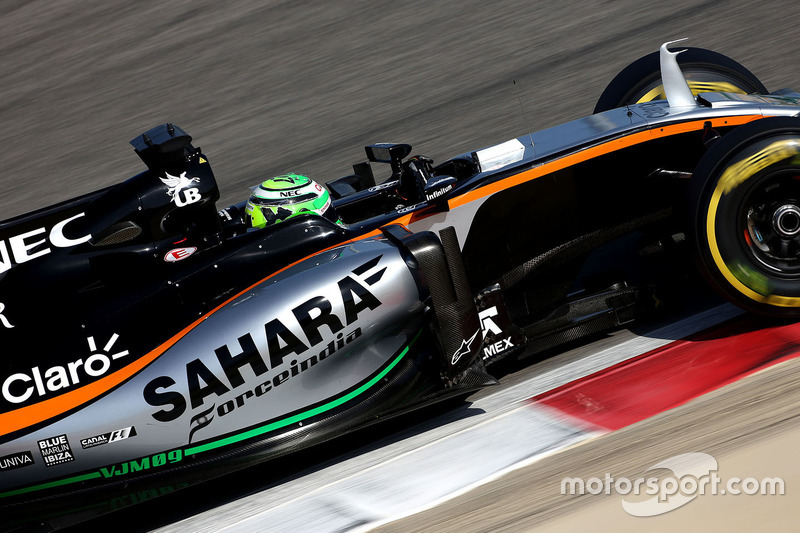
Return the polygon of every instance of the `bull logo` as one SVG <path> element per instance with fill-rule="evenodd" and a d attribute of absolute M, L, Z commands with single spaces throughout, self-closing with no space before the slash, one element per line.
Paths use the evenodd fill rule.
<path fill-rule="evenodd" d="M 198 189 L 193 187 L 188 189 L 192 184 L 200 181 L 199 177 L 189 178 L 186 176 L 186 172 L 182 172 L 179 176 L 173 176 L 166 172 L 166 178 L 159 178 L 168 188 L 166 194 L 171 196 L 171 201 L 175 203 L 179 208 L 199 201 L 201 197 Z"/>

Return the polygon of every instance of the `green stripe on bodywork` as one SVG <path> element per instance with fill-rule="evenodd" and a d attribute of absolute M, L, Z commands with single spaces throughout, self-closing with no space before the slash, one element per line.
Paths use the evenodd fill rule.
<path fill-rule="evenodd" d="M 276 430 L 307 419 L 333 409 L 345 403 L 362 394 L 384 378 L 405 356 L 421 334 L 421 329 L 406 347 L 386 367 L 370 380 L 356 389 L 341 397 L 315 408 L 281 420 L 235 435 L 216 441 L 193 447 L 182 449 L 185 455 L 196 454 L 205 452 L 229 445 Z M 0 499 L 32 492 L 80 482 L 98 478 L 102 476 L 101 472 L 97 471 L 85 474 L 1 493 Z"/>
<path fill-rule="evenodd" d="M 184 449 L 184 453 L 191 455 L 205 452 L 258 436 L 294 424 L 323 413 L 337 407 L 361 394 L 373 386 L 392 370 L 407 353 L 422 332 L 420 331 L 415 336 L 409 345 L 403 349 L 399 355 L 383 370 L 369 381 L 346 395 L 318 407 L 246 432 L 231 436 L 220 440 L 189 448 Z"/>

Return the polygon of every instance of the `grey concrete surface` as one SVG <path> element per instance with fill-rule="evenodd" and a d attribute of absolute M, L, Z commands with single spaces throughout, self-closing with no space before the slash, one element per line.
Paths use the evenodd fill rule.
<path fill-rule="evenodd" d="M 590 113 L 602 89 L 622 67 L 668 40 L 688 35 L 690 45 L 714 49 L 742 61 L 772 89 L 796 84 L 797 49 L 793 37 L 800 4 L 789 0 L 644 2 L 631 0 L 539 1 L 421 0 L 267 1 L 210 1 L 6 0 L 0 22 L 0 220 L 120 181 L 144 168 L 127 142 L 144 130 L 169 120 L 184 127 L 210 156 L 226 205 L 246 197 L 247 187 L 270 175 L 287 171 L 307 172 L 322 182 L 349 173 L 351 164 L 363 159 L 363 144 L 388 140 L 412 143 L 416 151 L 440 159 L 517 136 L 528 129 L 520 112 L 520 98 L 533 131 Z"/>

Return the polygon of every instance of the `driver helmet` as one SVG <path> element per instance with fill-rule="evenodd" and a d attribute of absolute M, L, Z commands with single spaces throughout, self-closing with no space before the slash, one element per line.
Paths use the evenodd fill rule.
<path fill-rule="evenodd" d="M 245 212 L 249 225 L 255 228 L 263 228 L 286 220 L 297 215 L 311 213 L 322 216 L 338 224 L 342 224 L 331 203 L 329 192 L 322 186 L 306 176 L 290 173 L 271 178 L 252 188 L 252 193 L 245 207 Z"/>

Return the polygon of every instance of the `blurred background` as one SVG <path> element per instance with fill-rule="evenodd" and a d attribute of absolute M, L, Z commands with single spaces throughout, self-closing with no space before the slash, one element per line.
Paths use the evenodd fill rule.
<path fill-rule="evenodd" d="M 438 1 L 347 0 L 334 2 L 245 0 L 229 3 L 207 0 L 165 2 L 5 0 L 0 25 L 0 167 L 0 220 L 121 181 L 145 168 L 127 141 L 153 126 L 169 121 L 184 127 L 209 157 L 222 192 L 221 207 L 247 198 L 249 187 L 272 175 L 290 171 L 305 173 L 322 182 L 351 173 L 351 164 L 364 159 L 363 145 L 380 141 L 405 142 L 437 161 L 591 113 L 604 86 L 627 64 L 672 39 L 689 36 L 688 45 L 709 48 L 733 57 L 754 72 L 770 90 L 800 84 L 796 70 L 798 51 L 794 39 L 800 4 L 789 0 L 644 2 L 640 0 Z M 522 100 L 528 127 L 519 111 Z"/>

